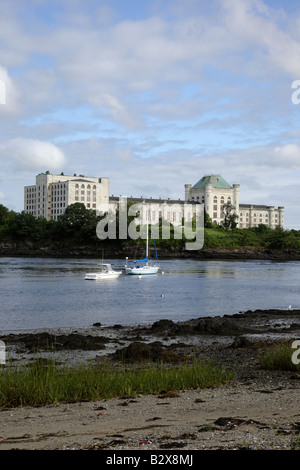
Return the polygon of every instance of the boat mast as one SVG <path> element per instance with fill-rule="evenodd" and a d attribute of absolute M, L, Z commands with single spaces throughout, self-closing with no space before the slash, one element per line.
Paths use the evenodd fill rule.
<path fill-rule="evenodd" d="M 147 266 L 148 264 L 148 214 L 147 212 L 147 217 L 146 232 L 146 250 Z"/>

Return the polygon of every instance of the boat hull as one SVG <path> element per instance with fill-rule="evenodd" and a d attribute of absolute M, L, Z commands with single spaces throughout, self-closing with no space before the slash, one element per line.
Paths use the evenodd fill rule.
<path fill-rule="evenodd" d="M 110 264 L 106 263 L 101 265 L 101 269 L 99 272 L 89 273 L 86 274 L 85 277 L 86 280 L 97 280 L 114 279 L 118 278 L 122 273 L 121 271 L 115 271 L 112 269 Z"/>
<path fill-rule="evenodd" d="M 145 266 L 143 267 L 139 267 L 125 268 L 125 273 L 129 275 L 149 275 L 158 273 L 159 267 L 155 266 L 151 267 L 149 266 Z"/>
<path fill-rule="evenodd" d="M 113 279 L 117 279 L 121 274 L 121 273 L 118 272 L 114 273 L 108 273 L 110 274 L 104 273 L 106 274 L 100 273 L 87 273 L 85 276 L 85 280 L 98 280 Z"/>

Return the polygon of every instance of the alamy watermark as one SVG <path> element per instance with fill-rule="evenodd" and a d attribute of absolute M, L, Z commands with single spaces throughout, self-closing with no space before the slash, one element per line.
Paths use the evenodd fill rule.
<path fill-rule="evenodd" d="M 147 235 L 147 225 L 151 224 L 151 236 L 154 240 L 163 239 L 169 240 L 173 237 L 178 240 L 184 238 L 189 241 L 185 243 L 186 250 L 198 250 L 202 248 L 204 243 L 204 206 L 201 204 L 192 204 L 188 203 L 171 205 L 164 203 L 160 205 L 153 203 L 134 203 L 128 206 L 126 197 L 120 197 L 118 205 L 103 205 L 98 208 L 97 214 L 103 218 L 97 223 L 96 233 L 99 239 L 103 240 L 107 239 L 129 239 L 136 240 L 139 238 L 146 239 Z M 170 213 L 176 213 L 177 218 L 181 218 L 181 222 L 177 224 L 171 221 Z M 171 232 L 171 224 L 175 228 Z M 166 213 L 170 216 L 165 217 Z M 131 220 L 127 218 L 134 218 Z"/>
<path fill-rule="evenodd" d="M 6 362 L 6 349 L 5 344 L 4 342 L 0 340 L 0 365 L 4 365 Z"/>
<path fill-rule="evenodd" d="M 6 102 L 6 85 L 4 81 L 0 79 L 0 104 L 4 104 L 5 106 Z"/>
<path fill-rule="evenodd" d="M 291 85 L 292 89 L 294 89 L 296 90 L 292 93 L 291 98 L 292 103 L 298 105 L 300 102 L 300 80 L 294 80 Z"/>
<path fill-rule="evenodd" d="M 300 354 L 300 340 L 294 340 L 292 344 L 292 349 L 297 349 L 293 352 L 292 357 L 292 363 L 296 365 L 299 365 L 300 363 L 300 358 L 298 357 Z"/>

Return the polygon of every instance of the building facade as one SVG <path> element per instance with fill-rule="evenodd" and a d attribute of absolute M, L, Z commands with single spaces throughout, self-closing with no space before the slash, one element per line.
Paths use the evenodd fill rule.
<path fill-rule="evenodd" d="M 43 217 L 48 220 L 52 219 L 57 220 L 58 216 L 64 213 L 66 208 L 70 205 L 79 202 L 83 203 L 88 209 L 96 209 L 101 205 L 109 202 L 109 178 L 86 177 L 82 175 L 76 176 L 55 175 L 42 173 L 36 176 L 36 184 L 31 186 L 24 187 L 24 211 L 38 217 Z"/>
<path fill-rule="evenodd" d="M 255 227 L 262 223 L 271 228 L 284 227 L 284 207 L 280 206 L 276 208 L 272 206 L 248 204 L 241 204 L 239 200 L 240 196 L 240 184 L 231 185 L 224 180 L 221 175 L 208 175 L 201 178 L 195 185 L 185 184 L 185 200 L 175 200 L 159 198 L 140 198 L 130 197 L 126 199 L 136 204 L 141 203 L 144 207 L 142 218 L 156 224 L 162 219 L 176 226 L 181 226 L 183 217 L 188 221 L 195 217 L 198 204 L 204 205 L 205 210 L 215 224 L 222 224 L 224 220 L 223 205 L 228 202 L 234 206 L 234 212 L 238 215 L 237 224 L 239 228 Z M 120 198 L 109 195 L 109 178 L 97 177 L 55 175 L 42 173 L 36 176 L 36 184 L 24 187 L 24 211 L 38 217 L 55 220 L 65 212 L 66 207 L 77 202 L 83 203 L 87 209 L 99 210 L 110 206 L 113 210 L 118 206 Z"/>
<path fill-rule="evenodd" d="M 140 218 L 143 223 L 149 222 L 154 225 L 158 225 L 161 219 L 162 220 L 177 227 L 182 225 L 183 218 L 189 222 L 196 217 L 197 204 L 193 201 L 188 202 L 180 199 L 176 200 L 160 198 L 136 198 L 131 196 L 126 198 L 126 200 L 136 205 L 135 208 L 139 210 L 140 208 Z M 112 196 L 109 203 L 112 209 L 114 210 L 118 209 L 122 197 L 116 197 Z"/>
<path fill-rule="evenodd" d="M 234 212 L 238 215 L 237 226 L 241 228 L 257 227 L 260 223 L 272 228 L 283 227 L 284 223 L 284 207 L 280 206 L 276 208 L 272 206 L 248 204 L 240 204 L 239 200 L 240 196 L 240 184 L 235 184 L 231 185 L 224 180 L 221 175 L 209 175 L 203 177 L 193 186 L 190 184 L 185 184 L 185 197 L 186 201 L 194 201 L 204 204 L 205 210 L 212 220 L 214 224 L 218 224 L 222 225 L 224 218 L 223 207 L 225 203 L 230 203 L 235 207 Z"/>

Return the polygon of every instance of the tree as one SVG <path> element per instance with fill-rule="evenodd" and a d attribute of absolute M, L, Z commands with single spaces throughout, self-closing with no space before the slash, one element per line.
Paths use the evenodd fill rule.
<path fill-rule="evenodd" d="M 16 213 L 12 218 L 8 220 L 6 232 L 13 240 L 20 240 L 24 241 L 29 240 L 35 240 L 37 237 L 37 218 L 30 214 L 23 211 L 20 213 Z"/>
<path fill-rule="evenodd" d="M 8 220 L 9 210 L 9 209 L 4 206 L 5 205 L 0 204 L 0 227 L 5 225 L 6 221 Z"/>
<path fill-rule="evenodd" d="M 205 209 L 204 212 L 204 227 L 207 228 L 212 228 L 213 226 L 212 220 L 208 213 L 207 213 Z"/>
<path fill-rule="evenodd" d="M 235 211 L 235 206 L 228 202 L 223 205 L 224 219 L 223 225 L 226 230 L 236 228 L 237 224 L 238 215 L 232 211 Z"/>
<path fill-rule="evenodd" d="M 74 237 L 79 241 L 89 241 L 92 239 L 96 239 L 96 228 L 99 218 L 96 214 L 96 211 L 91 209 L 87 209 L 84 204 L 80 203 L 75 203 L 70 205 L 66 208 L 65 213 L 61 215 L 58 219 L 58 231 L 64 234 L 69 236 Z"/>

